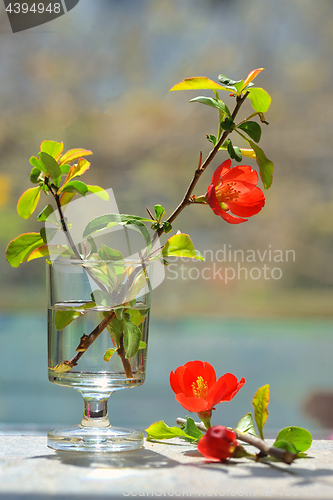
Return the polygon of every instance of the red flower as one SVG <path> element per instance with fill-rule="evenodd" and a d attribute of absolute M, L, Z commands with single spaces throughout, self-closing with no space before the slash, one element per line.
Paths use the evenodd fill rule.
<path fill-rule="evenodd" d="M 242 165 L 231 168 L 231 160 L 229 159 L 220 164 L 215 171 L 212 177 L 211 184 L 208 188 L 206 195 L 206 200 L 215 214 L 221 216 L 227 223 L 237 224 L 248 220 L 243 218 L 255 215 L 262 209 L 265 203 L 265 198 L 263 192 L 257 187 L 258 179 L 257 172 L 253 170 L 249 165 Z M 235 217 L 226 211 L 229 211 L 240 217 Z"/>
<path fill-rule="evenodd" d="M 236 377 L 232 374 L 228 373 L 222 376 L 216 382 L 216 374 L 214 369 L 209 363 L 200 361 L 191 361 L 180 367 L 170 374 L 170 382 L 172 390 L 176 393 L 175 398 L 186 410 L 199 413 L 211 411 L 215 405 L 224 401 L 230 401 L 244 384 L 246 379 L 242 378 L 238 383 Z"/>
<path fill-rule="evenodd" d="M 214 426 L 209 428 L 205 435 L 199 440 L 198 445 L 198 451 L 208 459 L 216 459 L 225 460 L 233 455 L 233 453 L 237 447 L 236 435 L 233 431 L 228 429 L 223 426 Z"/>

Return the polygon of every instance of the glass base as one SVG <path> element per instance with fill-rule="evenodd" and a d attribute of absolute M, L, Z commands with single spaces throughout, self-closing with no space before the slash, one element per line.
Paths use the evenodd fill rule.
<path fill-rule="evenodd" d="M 89 427 L 77 425 L 72 427 L 63 429 L 57 429 L 48 433 L 48 446 L 54 450 L 71 451 L 100 452 L 119 452 L 135 450 L 143 448 L 144 437 L 142 432 L 121 428 L 114 427 L 110 426 L 102 428 L 98 427 Z"/>

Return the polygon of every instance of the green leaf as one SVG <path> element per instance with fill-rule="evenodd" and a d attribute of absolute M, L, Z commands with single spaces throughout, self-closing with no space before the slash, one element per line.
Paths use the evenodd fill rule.
<path fill-rule="evenodd" d="M 17 211 L 20 216 L 25 219 L 29 218 L 34 211 L 37 205 L 40 198 L 40 194 L 41 190 L 40 186 L 36 186 L 38 187 L 30 188 L 23 193 L 19 199 L 17 206 Z"/>
<path fill-rule="evenodd" d="M 151 246 L 151 240 L 149 232 L 145 226 L 143 222 L 147 222 L 151 223 L 151 219 L 143 218 L 142 217 L 124 214 L 105 214 L 97 217 L 88 223 L 83 233 L 83 237 L 86 237 L 91 234 L 98 231 L 115 226 L 116 225 L 131 226 L 132 229 L 140 233 L 144 238 L 147 246 L 148 252 L 150 252 Z"/>
<path fill-rule="evenodd" d="M 307 430 L 303 428 L 294 426 L 290 426 L 283 429 L 278 433 L 274 446 L 279 447 L 277 442 L 285 441 L 293 445 L 297 452 L 298 453 L 307 451 L 310 447 L 312 443 L 312 438 L 311 433 Z"/>
<path fill-rule="evenodd" d="M 248 89 L 249 93 L 248 97 L 254 110 L 259 112 L 261 113 L 265 113 L 269 109 L 271 102 L 271 98 L 269 94 L 262 88 L 259 88 L 256 87 Z"/>
<path fill-rule="evenodd" d="M 254 407 L 255 416 L 255 420 L 257 424 L 258 430 L 261 438 L 264 439 L 263 432 L 263 428 L 268 416 L 268 412 L 267 407 L 269 403 L 269 399 L 270 391 L 268 384 L 259 388 L 255 394 L 252 403 Z"/>
<path fill-rule="evenodd" d="M 31 253 L 27 259 L 27 261 L 30 261 L 39 258 L 52 255 L 64 257 L 75 258 L 75 256 L 71 248 L 64 245 L 45 245 L 38 247 Z"/>
<path fill-rule="evenodd" d="M 213 89 L 220 90 L 218 89 L 227 90 L 219 84 L 211 80 L 206 77 L 191 77 L 185 79 L 181 82 L 173 86 L 169 91 L 182 90 L 194 90 L 209 89 Z"/>
<path fill-rule="evenodd" d="M 186 418 L 186 422 L 182 428 L 182 429 L 186 434 L 190 436 L 196 440 L 199 440 L 203 435 L 203 434 L 196 426 L 194 420 L 190 417 L 187 416 Z"/>
<path fill-rule="evenodd" d="M 93 302 L 89 302 L 80 307 L 80 310 L 76 309 L 57 310 L 55 316 L 55 325 L 58 331 L 60 331 L 67 326 L 76 319 L 81 316 L 91 308 L 97 305 Z"/>
<path fill-rule="evenodd" d="M 40 155 L 41 160 L 46 169 L 47 172 L 52 179 L 55 180 L 61 177 L 61 171 L 59 166 L 55 159 L 47 153 L 45 152 L 41 152 Z"/>
<path fill-rule="evenodd" d="M 46 153 L 55 159 L 58 159 L 62 152 L 64 146 L 62 141 L 61 143 L 54 141 L 48 140 L 44 140 L 41 145 L 41 152 L 45 152 Z"/>
<path fill-rule="evenodd" d="M 118 347 L 119 347 L 120 338 L 123 333 L 124 329 L 124 322 L 123 320 L 118 318 L 119 317 L 114 317 L 111 321 L 107 327 L 107 329 L 109 332 L 111 338 Z M 104 312 L 102 313 L 105 318 L 108 313 L 108 312 Z M 117 310 L 114 311 L 117 313 Z"/>
<path fill-rule="evenodd" d="M 70 371 L 73 367 L 68 364 L 65 362 L 60 364 L 59 364 L 52 368 L 49 368 L 49 370 L 59 373 L 62 373 Z"/>
<path fill-rule="evenodd" d="M 220 74 L 218 78 L 219 82 L 222 83 L 226 90 L 230 90 L 238 94 L 241 92 L 244 82 L 243 80 L 239 80 L 237 81 L 230 79 L 224 75 Z"/>
<path fill-rule="evenodd" d="M 232 119 L 227 117 L 224 121 L 222 121 L 220 125 L 223 130 L 230 131 L 234 130 L 236 126 Z"/>
<path fill-rule="evenodd" d="M 88 188 L 86 184 L 81 181 L 75 180 L 68 182 L 65 186 L 61 188 L 60 192 L 78 193 L 84 196 L 88 191 Z"/>
<path fill-rule="evenodd" d="M 147 435 L 147 440 L 158 440 L 169 439 L 177 437 L 186 438 L 189 440 L 194 441 L 197 439 L 187 434 L 183 430 L 176 426 L 170 427 L 163 421 L 160 421 L 153 424 L 146 429 Z"/>
<path fill-rule="evenodd" d="M 83 149 L 84 148 L 75 148 L 77 149 L 72 149 L 68 151 L 61 157 L 59 162 L 60 166 L 64 164 L 69 163 L 84 156 L 91 155 L 93 154 L 92 151 Z"/>
<path fill-rule="evenodd" d="M 30 181 L 35 184 L 39 183 L 41 179 L 40 180 L 41 169 L 36 167 L 33 167 L 30 174 Z"/>
<path fill-rule="evenodd" d="M 236 429 L 238 431 L 244 433 L 249 433 L 255 436 L 257 436 L 255 429 L 253 420 L 251 412 L 250 412 L 245 415 L 242 418 L 238 423 Z"/>
<path fill-rule="evenodd" d="M 7 262 L 8 261 L 12 267 L 18 267 L 21 263 L 26 261 L 31 253 L 37 248 L 44 245 L 43 239 L 41 237 L 39 233 L 26 233 L 19 236 L 10 242 L 7 248 L 6 253 Z"/>
<path fill-rule="evenodd" d="M 66 175 L 68 174 L 71 167 L 69 164 L 64 164 L 60 166 L 61 173 Z"/>
<path fill-rule="evenodd" d="M 107 308 L 115 305 L 114 302 L 114 297 L 110 294 L 99 289 L 98 290 L 94 290 L 93 295 L 93 299 L 96 303 L 99 306 Z"/>
<path fill-rule="evenodd" d="M 115 311 L 117 319 L 118 319 L 122 321 L 123 321 L 124 315 L 123 317 L 124 313 L 124 307 L 118 307 L 120 308 L 116 308 Z M 123 325 L 122 327 L 122 333 L 123 331 Z"/>
<path fill-rule="evenodd" d="M 39 158 L 35 157 L 31 157 L 29 161 L 30 161 L 31 165 L 35 168 L 40 169 L 38 170 L 45 172 L 43 173 L 47 173 L 47 170 L 43 163 Z"/>
<path fill-rule="evenodd" d="M 133 223 L 142 221 L 142 222 L 146 221 L 151 223 L 151 219 L 141 218 L 141 217 L 123 214 L 106 214 L 97 217 L 90 221 L 86 227 L 83 233 L 83 237 L 86 237 L 91 234 L 95 232 L 100 231 L 107 228 L 118 224 L 123 225 L 129 223 Z"/>
<path fill-rule="evenodd" d="M 260 125 L 256 122 L 252 121 L 247 121 L 237 127 L 238 128 L 239 128 L 248 134 L 250 138 L 254 140 L 255 142 L 259 142 L 261 137 L 261 129 Z"/>
<path fill-rule="evenodd" d="M 199 96 L 190 100 L 189 102 L 199 102 L 204 104 L 218 109 L 223 111 L 225 113 L 231 118 L 231 113 L 229 109 L 226 104 L 222 101 L 218 99 L 216 99 L 211 97 Z"/>
<path fill-rule="evenodd" d="M 163 257 L 171 256 L 182 257 L 186 257 L 195 259 L 200 260 L 204 260 L 204 257 L 197 251 L 195 249 L 189 235 L 180 233 L 175 235 L 168 239 L 162 250 Z"/>
<path fill-rule="evenodd" d="M 124 261 L 124 258 L 121 252 L 106 246 L 107 245 L 102 244 L 102 248 L 98 251 L 98 253 L 101 259 L 104 260 L 109 261 L 107 260 L 114 261 Z"/>
<path fill-rule="evenodd" d="M 104 360 L 104 361 L 108 362 L 111 358 L 113 355 L 113 354 L 117 352 L 117 350 L 113 348 L 108 349 L 105 353 L 103 358 Z"/>
<path fill-rule="evenodd" d="M 227 143 L 227 148 L 229 155 L 231 159 L 234 159 L 239 162 L 242 160 L 242 154 L 240 148 L 236 146 L 233 146 L 233 145 L 230 139 L 229 139 L 224 143 Z"/>
<path fill-rule="evenodd" d="M 242 90 L 248 89 L 246 88 L 254 84 L 251 83 L 253 79 L 254 79 L 265 69 L 263 68 L 258 68 L 253 70 L 247 75 L 247 76 L 243 84 Z"/>
<path fill-rule="evenodd" d="M 297 454 L 297 451 L 294 445 L 290 442 L 283 440 L 277 440 L 273 445 L 273 446 L 287 451 L 294 454 Z"/>
<path fill-rule="evenodd" d="M 168 233 L 172 230 L 172 226 L 168 221 L 164 221 L 162 224 L 162 227 L 164 231 L 164 233 Z"/>
<path fill-rule="evenodd" d="M 47 244 L 46 229 L 47 228 L 43 227 L 40 230 L 40 235 L 43 240 L 44 243 Z"/>
<path fill-rule="evenodd" d="M 130 321 L 124 321 L 124 347 L 126 351 L 125 358 L 130 358 L 134 356 L 138 351 L 141 337 L 141 332 L 137 325 L 136 325 Z"/>
<path fill-rule="evenodd" d="M 54 212 L 53 206 L 49 204 L 41 211 L 37 218 L 38 221 L 46 221 L 50 215 Z"/>
<path fill-rule="evenodd" d="M 57 330 L 60 331 L 68 325 L 74 320 L 82 315 L 82 312 L 77 311 L 73 310 L 74 311 L 68 310 L 57 310 L 55 316 L 55 325 Z"/>
<path fill-rule="evenodd" d="M 209 142 L 213 143 L 214 146 L 214 148 L 217 142 L 216 136 L 212 134 L 208 135 L 207 133 L 207 136 L 206 136 Z"/>
<path fill-rule="evenodd" d="M 90 254 L 95 253 L 97 253 L 97 246 L 94 240 L 91 236 L 88 236 L 87 239 L 88 244 L 89 242 L 90 248 Z"/>
<path fill-rule="evenodd" d="M 264 185 L 265 189 L 269 189 L 271 185 L 273 180 L 273 176 L 274 166 L 273 162 L 267 158 L 263 150 L 257 145 L 253 141 L 247 140 L 250 145 L 255 152 L 256 156 L 256 160 L 259 167 L 260 172 L 260 176 Z"/>
<path fill-rule="evenodd" d="M 146 342 L 142 341 L 139 342 L 139 346 L 138 350 L 146 349 L 147 347 L 147 346 Z"/>
<path fill-rule="evenodd" d="M 88 170 L 90 166 L 90 162 L 84 158 L 80 158 L 77 164 L 74 165 L 70 167 L 66 178 L 64 182 L 64 186 L 65 185 L 70 181 L 76 177 L 80 177 L 81 176 Z"/>
<path fill-rule="evenodd" d="M 131 322 L 138 326 L 140 324 L 144 321 L 145 316 L 141 314 L 141 310 L 135 309 L 129 309 L 131 308 L 127 309 L 127 313 L 129 313 L 130 319 Z"/>
<path fill-rule="evenodd" d="M 92 185 L 87 185 L 88 191 L 88 192 L 96 194 L 99 197 L 105 201 L 108 201 L 109 199 L 109 194 L 102 188 L 98 186 Z"/>
<path fill-rule="evenodd" d="M 160 205 L 155 205 L 154 210 L 155 208 L 155 212 L 156 220 L 159 221 L 160 221 L 163 216 L 165 212 L 165 209 Z"/>

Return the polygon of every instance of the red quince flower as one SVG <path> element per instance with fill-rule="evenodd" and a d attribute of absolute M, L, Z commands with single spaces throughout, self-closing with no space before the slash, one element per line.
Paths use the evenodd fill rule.
<path fill-rule="evenodd" d="M 216 380 L 216 374 L 214 369 L 208 362 L 196 361 L 191 361 L 177 368 L 175 372 L 171 372 L 170 377 L 171 388 L 176 394 L 175 398 L 185 409 L 191 412 L 197 412 L 200 417 L 200 413 L 211 412 L 214 406 L 224 401 L 230 401 L 244 384 L 246 380 L 243 378 L 238 382 L 234 374 L 228 373 Z"/>
<path fill-rule="evenodd" d="M 236 438 L 236 434 L 232 430 L 228 429 L 223 426 L 213 426 L 208 429 L 205 435 L 199 440 L 198 445 L 198 451 L 208 459 L 214 459 L 225 460 L 232 456 L 234 452 L 238 445 Z"/>
<path fill-rule="evenodd" d="M 215 214 L 221 216 L 227 223 L 236 224 L 248 221 L 242 217 L 249 217 L 258 213 L 263 207 L 265 203 L 265 198 L 261 189 L 257 187 L 258 179 L 257 172 L 248 165 L 242 165 L 231 168 L 231 160 L 229 159 L 220 164 L 215 171 L 212 177 L 211 183 L 205 196 L 207 202 Z M 235 217 L 227 211 L 229 211 L 240 217 Z"/>

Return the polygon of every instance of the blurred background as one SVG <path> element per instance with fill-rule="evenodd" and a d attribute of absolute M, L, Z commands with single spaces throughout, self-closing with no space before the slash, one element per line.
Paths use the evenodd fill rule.
<path fill-rule="evenodd" d="M 30 157 L 38 154 L 42 139 L 64 141 L 65 150 L 80 146 L 93 151 L 91 168 L 85 175 L 85 182 L 113 188 L 120 212 L 146 216 L 145 206 L 164 205 L 168 216 L 181 200 L 198 163 L 200 150 L 205 157 L 211 149 L 205 134 L 216 134 L 217 114 L 212 108 L 187 101 L 198 95 L 214 95 L 209 91 L 168 92 L 172 86 L 189 76 L 206 76 L 216 81 L 221 73 L 233 79 L 244 79 L 253 68 L 265 67 L 254 83 L 266 89 L 272 97 L 260 145 L 275 165 L 273 186 L 266 194 L 266 207 L 244 224 L 230 226 L 204 206 L 189 207 L 176 221 L 173 228 L 190 234 L 196 248 L 206 255 L 206 262 L 174 262 L 166 271 L 166 278 L 153 295 L 147 379 L 141 388 L 112 395 L 110 405 L 111 423 L 147 428 L 153 421 L 163 419 L 170 425 L 186 412 L 176 403 L 168 381 L 170 371 L 192 359 L 207 361 L 214 365 L 218 377 L 229 371 L 247 382 L 233 402 L 219 405 L 214 422 L 232 426 L 251 409 L 251 400 L 258 386 L 271 384 L 270 416 L 266 425 L 269 433 L 291 424 L 305 426 L 317 436 L 326 437 L 333 431 L 332 335 L 333 317 L 332 299 L 333 201 L 332 137 L 333 109 L 332 87 L 333 5 L 330 0 L 158 0 L 83 0 L 67 14 L 47 24 L 13 34 L 2 2 L 0 6 L 0 217 L 0 329 L 0 430 L 29 424 L 40 429 L 63 423 L 77 423 L 81 418 L 82 400 L 75 391 L 51 385 L 47 380 L 45 264 L 41 259 L 12 269 L 6 261 L 4 252 L 9 241 L 21 233 L 41 229 L 34 216 L 26 222 L 16 214 L 17 199 L 29 185 Z M 214 169 L 227 157 L 222 151 L 199 181 L 195 194 L 205 193 Z M 242 261 L 240 251 L 234 259 L 235 249 L 256 256 L 253 262 Z M 253 111 L 247 102 L 238 117 L 245 118 Z M 226 268 L 235 270 L 234 278 L 226 280 Z M 221 97 L 231 107 L 233 101 L 226 92 Z M 257 168 L 254 159 L 242 162 Z M 265 264 L 270 270 L 265 276 L 262 270 Z M 47 204 L 42 199 L 36 212 Z M 248 270 L 238 273 L 238 265 Z"/>

